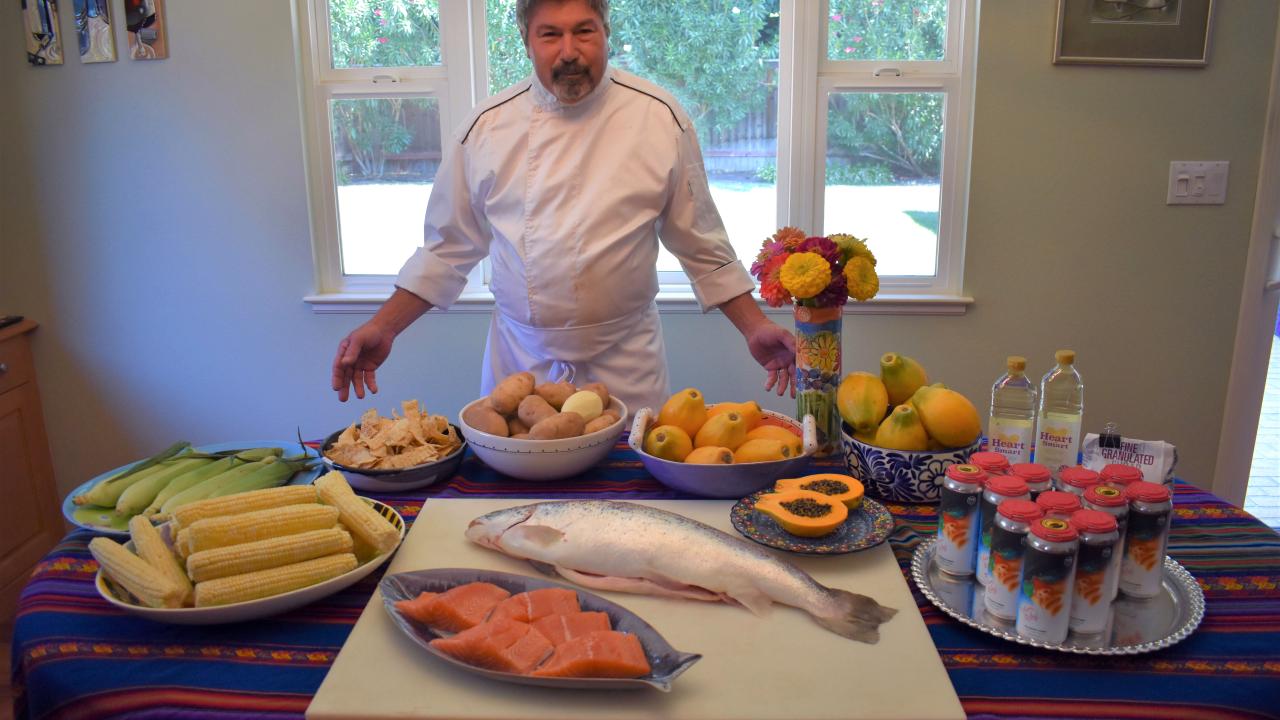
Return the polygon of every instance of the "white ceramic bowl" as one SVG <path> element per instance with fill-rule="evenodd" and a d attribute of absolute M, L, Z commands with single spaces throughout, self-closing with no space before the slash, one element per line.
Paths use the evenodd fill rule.
<path fill-rule="evenodd" d="M 649 472 L 661 483 L 674 489 L 707 498 L 738 499 L 773 485 L 778 479 L 797 476 L 806 466 L 817 449 L 816 423 L 812 415 L 806 415 L 802 423 L 783 414 L 767 410 L 762 411 L 769 423 L 784 426 L 800 433 L 803 443 L 803 453 L 797 457 L 775 461 L 723 465 L 711 464 L 690 464 L 662 459 L 646 453 L 642 447 L 644 438 L 649 429 L 656 421 L 657 414 L 650 408 L 642 408 L 636 415 L 628 442 Z"/>
<path fill-rule="evenodd" d="M 619 413 L 621 419 L 606 428 L 578 437 L 556 440 L 540 440 L 516 439 L 488 434 L 470 426 L 460 418 L 458 425 L 469 446 L 478 458 L 497 471 L 514 478 L 530 481 L 547 481 L 561 479 L 580 474 L 603 460 L 613 448 L 626 426 L 628 411 L 624 403 L 615 397 L 610 400 L 610 407 Z M 460 416 L 465 417 L 471 407 L 485 401 L 481 398 L 464 407 Z"/>
<path fill-rule="evenodd" d="M 125 591 L 107 580 L 100 568 L 96 575 L 94 584 L 100 596 L 113 606 L 128 613 L 161 623 L 184 625 L 208 625 L 230 623 L 264 618 L 298 608 L 333 594 L 354 584 L 367 576 L 392 556 L 405 536 L 405 524 L 402 517 L 391 507 L 375 500 L 363 498 L 398 529 L 399 535 L 396 546 L 388 552 L 378 556 L 335 578 L 297 590 L 257 600 L 218 606 L 183 608 L 154 608 L 139 604 Z M 128 541 L 125 546 L 133 550 L 132 541 Z"/>

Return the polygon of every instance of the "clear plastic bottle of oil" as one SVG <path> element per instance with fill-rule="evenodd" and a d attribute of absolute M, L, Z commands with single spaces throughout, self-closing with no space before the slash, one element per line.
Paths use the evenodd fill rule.
<path fill-rule="evenodd" d="M 1058 350 L 1055 354 L 1057 365 L 1042 377 L 1040 388 L 1040 404 L 1034 461 L 1049 468 L 1056 479 L 1061 469 L 1077 464 L 1082 425 L 1084 386 L 1079 373 L 1074 367 L 1075 353 L 1071 350 Z"/>
<path fill-rule="evenodd" d="M 1007 372 L 996 381 L 992 388 L 988 429 L 988 450 L 1004 455 L 1011 464 L 1030 462 L 1035 435 L 1034 430 L 1037 407 L 1037 391 L 1035 385 L 1026 375 L 1026 358 L 1019 356 L 1009 356 L 1006 361 Z"/>

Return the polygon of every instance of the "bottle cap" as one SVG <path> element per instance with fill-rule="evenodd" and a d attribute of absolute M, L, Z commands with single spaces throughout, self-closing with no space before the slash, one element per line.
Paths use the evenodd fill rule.
<path fill-rule="evenodd" d="M 1115 517 L 1105 512 L 1088 509 L 1082 509 L 1071 515 L 1069 523 L 1079 533 L 1105 533 L 1117 530 L 1118 526 Z"/>
<path fill-rule="evenodd" d="M 1101 481 L 1098 473 L 1082 466 L 1078 465 L 1066 468 L 1060 471 L 1059 478 L 1062 483 L 1079 488 L 1086 488 Z"/>
<path fill-rule="evenodd" d="M 1124 496 L 1129 500 L 1150 503 L 1159 503 L 1171 501 L 1171 494 L 1169 488 L 1160 484 L 1139 481 L 1128 485 L 1124 490 Z"/>
<path fill-rule="evenodd" d="M 1007 369 L 1016 372 L 1024 372 L 1026 368 L 1026 358 L 1022 356 L 1008 356 L 1006 360 Z"/>
<path fill-rule="evenodd" d="M 1061 349 L 1055 352 L 1055 359 L 1059 364 L 1066 365 L 1070 365 L 1074 363 L 1075 357 L 1075 353 L 1073 350 L 1065 349 Z"/>
<path fill-rule="evenodd" d="M 947 467 L 945 474 L 947 478 L 954 480 L 958 482 L 973 484 L 982 484 L 987 478 L 986 472 L 974 465 L 970 464 L 954 464 Z"/>
<path fill-rule="evenodd" d="M 1045 491 L 1038 496 L 1036 502 L 1046 513 L 1070 514 L 1082 508 L 1080 497 L 1072 493 L 1060 491 Z"/>
<path fill-rule="evenodd" d="M 1009 469 L 1010 465 L 1008 459 L 1003 455 L 996 452 L 985 451 L 973 453 L 969 459 L 969 464 L 976 465 L 988 473 L 1003 473 Z"/>
<path fill-rule="evenodd" d="M 1103 467 L 1099 474 L 1101 481 L 1124 486 L 1133 483 L 1142 481 L 1143 476 L 1141 470 L 1136 467 L 1127 465 L 1113 463 Z"/>
<path fill-rule="evenodd" d="M 1051 472 L 1046 466 L 1036 463 L 1019 463 L 1011 466 L 1009 470 L 1010 474 L 1014 475 L 1023 479 L 1028 483 L 1039 483 L 1051 480 Z"/>
<path fill-rule="evenodd" d="M 1009 499 L 1001 502 L 997 507 L 997 512 L 1011 520 L 1029 523 L 1034 520 L 1040 519 L 1044 515 L 1044 511 L 1034 502 L 1021 499 Z"/>
<path fill-rule="evenodd" d="M 1124 496 L 1122 491 L 1112 486 L 1103 484 L 1098 484 L 1089 487 L 1085 492 L 1084 499 L 1093 504 L 1105 507 L 1118 507 L 1127 506 L 1128 502 Z"/>
<path fill-rule="evenodd" d="M 1052 542 L 1067 542 L 1078 539 L 1077 531 L 1073 529 L 1067 520 L 1061 518 L 1054 517 L 1050 518 L 1043 518 L 1031 524 L 1030 532 L 1037 537 Z"/>
<path fill-rule="evenodd" d="M 1011 475 L 993 475 L 986 478 L 985 489 L 997 495 L 1008 497 L 1015 497 L 1025 495 L 1029 493 L 1026 481 L 1019 477 Z"/>

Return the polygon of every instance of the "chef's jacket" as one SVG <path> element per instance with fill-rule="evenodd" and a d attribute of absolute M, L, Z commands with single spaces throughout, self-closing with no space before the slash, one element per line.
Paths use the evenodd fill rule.
<path fill-rule="evenodd" d="M 755 287 L 732 248 L 710 194 L 693 125 L 678 103 L 664 90 L 630 73 L 608 67 L 598 87 L 575 105 L 562 104 L 534 75 L 486 101 L 462 124 L 445 153 L 426 210 L 425 241 L 399 272 L 396 285 L 443 309 L 452 305 L 464 289 L 469 271 L 487 255 L 491 258 L 491 287 L 495 300 L 482 374 L 483 393 L 508 374 L 529 369 L 541 381 L 603 382 L 634 411 L 643 406 L 659 408 L 669 393 L 664 348 L 656 305 L 659 240 L 679 261 L 704 312 Z"/>

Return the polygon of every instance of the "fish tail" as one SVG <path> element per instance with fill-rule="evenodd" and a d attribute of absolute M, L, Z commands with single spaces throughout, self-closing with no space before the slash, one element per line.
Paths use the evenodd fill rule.
<path fill-rule="evenodd" d="M 823 627 L 844 637 L 874 645 L 879 639 L 878 627 L 896 614 L 897 610 L 883 606 L 870 597 L 838 589 L 828 589 L 835 609 L 830 615 L 814 615 L 815 620 Z"/>

